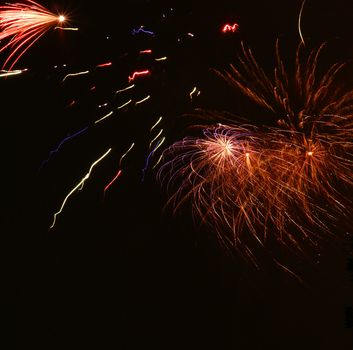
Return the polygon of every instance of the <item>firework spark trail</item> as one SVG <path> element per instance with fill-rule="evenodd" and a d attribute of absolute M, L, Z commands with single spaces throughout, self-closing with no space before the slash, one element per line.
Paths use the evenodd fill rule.
<path fill-rule="evenodd" d="M 201 92 L 200 91 L 196 86 L 195 86 L 189 94 L 190 98 L 191 102 L 192 101 L 195 94 L 197 95 L 195 96 L 199 96 Z"/>
<path fill-rule="evenodd" d="M 87 130 L 88 128 L 89 127 L 85 127 L 77 132 L 63 139 L 54 150 L 50 151 L 49 156 L 47 159 L 42 162 L 41 167 L 41 168 L 46 164 L 49 162 L 53 155 L 57 153 L 63 144 L 67 141 L 81 134 Z"/>
<path fill-rule="evenodd" d="M 24 53 L 43 35 L 51 28 L 66 21 L 66 18 L 62 15 L 58 15 L 51 12 L 39 4 L 31 0 L 27 0 L 27 3 L 17 3 L 0 6 L 0 40 L 9 39 L 9 41 L 0 49 L 0 53 L 8 49 L 11 51 L 3 64 L 3 68 L 9 64 L 9 69 L 10 71 Z"/>
<path fill-rule="evenodd" d="M 142 54 L 152 54 L 152 50 L 151 49 L 147 49 L 145 50 L 140 50 L 139 53 Z"/>
<path fill-rule="evenodd" d="M 134 84 L 127 86 L 127 87 L 116 91 L 115 94 L 120 94 L 118 93 L 124 92 L 131 89 L 135 87 L 135 85 Z"/>
<path fill-rule="evenodd" d="M 145 70 L 139 71 L 135 71 L 132 75 L 128 77 L 129 82 L 133 81 L 134 80 L 138 77 L 145 76 L 145 75 L 149 75 L 150 73 L 151 72 L 147 69 Z"/>
<path fill-rule="evenodd" d="M 164 137 L 160 140 L 159 140 L 153 150 L 151 151 L 146 159 L 145 165 L 143 169 L 142 170 L 142 179 L 141 181 L 143 182 L 145 178 L 146 172 L 148 168 L 151 157 L 153 157 L 154 154 L 160 146 L 164 143 L 165 139 L 165 137 Z"/>
<path fill-rule="evenodd" d="M 105 62 L 107 63 L 100 64 L 95 67 L 97 68 L 103 68 L 112 66 L 114 64 L 111 62 Z"/>
<path fill-rule="evenodd" d="M 114 113 L 114 111 L 110 111 L 110 112 L 101 118 L 95 121 L 94 123 L 97 124 L 101 122 L 107 118 L 113 115 Z"/>
<path fill-rule="evenodd" d="M 149 149 L 150 149 L 153 143 L 160 137 L 163 132 L 163 129 L 161 129 L 158 133 L 151 141 L 149 145 Z"/>
<path fill-rule="evenodd" d="M 167 60 L 167 56 L 162 56 L 164 57 L 157 58 L 154 60 L 158 62 L 159 61 L 163 61 Z"/>
<path fill-rule="evenodd" d="M 235 23 L 233 25 L 227 24 L 225 24 L 222 28 L 222 32 L 224 33 L 233 32 L 233 33 L 237 31 L 238 31 L 239 27 L 239 24 Z"/>
<path fill-rule="evenodd" d="M 57 26 L 53 29 L 57 30 L 57 29 L 65 31 L 77 31 L 80 29 L 76 27 L 65 27 Z"/>
<path fill-rule="evenodd" d="M 120 157 L 119 164 L 119 169 L 117 173 L 107 186 L 104 189 L 104 197 L 106 192 L 110 187 L 111 187 L 116 180 L 120 177 L 122 173 L 121 166 L 123 160 L 132 149 L 135 145 L 135 143 L 132 143 L 128 150 Z"/>
<path fill-rule="evenodd" d="M 125 103 L 121 105 L 118 107 L 117 106 L 117 110 L 118 110 L 122 109 L 126 107 L 130 104 L 132 103 L 132 99 L 129 100 Z"/>
<path fill-rule="evenodd" d="M 149 95 L 145 96 L 147 97 L 142 98 L 142 99 L 135 102 L 135 105 L 138 105 L 150 99 L 152 97 Z"/>
<path fill-rule="evenodd" d="M 83 71 L 75 73 L 70 73 L 65 76 L 62 81 L 63 82 L 65 82 L 66 79 L 70 77 L 74 77 L 88 74 L 91 72 L 88 70 L 84 70 L 86 71 Z"/>
<path fill-rule="evenodd" d="M 27 70 L 25 69 L 23 70 L 14 70 L 8 71 L 4 70 L 0 71 L 0 78 L 5 77 L 7 77 L 21 74 Z"/>
<path fill-rule="evenodd" d="M 89 169 L 87 173 L 80 181 L 67 195 L 64 199 L 61 205 L 59 210 L 54 214 L 53 221 L 49 229 L 51 229 L 55 226 L 57 217 L 63 210 L 69 197 L 77 190 L 82 189 L 84 185 L 86 180 L 89 178 L 94 167 L 101 161 L 110 153 L 111 149 L 110 147 L 100 158 L 99 158 L 94 162 L 92 164 Z"/>
<path fill-rule="evenodd" d="M 103 193 L 104 191 L 104 197 L 106 192 L 109 188 L 110 188 L 117 179 L 121 176 L 122 172 L 122 171 L 120 168 L 117 173 L 107 186 L 105 187 Z"/>
<path fill-rule="evenodd" d="M 153 124 L 150 130 L 151 133 L 153 129 L 156 128 L 157 125 L 162 121 L 163 117 L 161 115 L 156 122 L 157 123 Z"/>
<path fill-rule="evenodd" d="M 133 29 L 131 33 L 134 35 L 142 33 L 145 34 L 153 36 L 156 34 L 152 31 L 144 29 L 144 26 L 139 26 L 141 27 L 135 28 Z"/>
<path fill-rule="evenodd" d="M 302 34 L 301 23 L 302 18 L 302 14 L 306 0 L 303 0 L 300 10 L 298 20 L 298 30 L 301 41 L 304 46 L 305 46 L 305 42 Z"/>

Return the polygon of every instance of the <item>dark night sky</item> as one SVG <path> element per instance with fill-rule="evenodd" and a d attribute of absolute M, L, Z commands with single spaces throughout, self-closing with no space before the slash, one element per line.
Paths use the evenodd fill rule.
<path fill-rule="evenodd" d="M 10 286 L 4 309 L 16 314 L 16 340 L 18 349 L 252 349 L 353 349 L 352 329 L 346 326 L 348 308 L 353 306 L 352 276 L 347 267 L 350 242 L 332 241 L 323 242 L 321 256 L 310 259 L 289 258 L 289 263 L 303 280 L 303 284 L 272 265 L 264 258 L 259 272 L 248 266 L 234 252 L 222 250 L 211 231 L 194 223 L 187 210 L 175 217 L 162 209 L 166 199 L 151 170 L 147 172 L 145 182 L 141 182 L 141 173 L 146 157 L 146 146 L 150 142 L 149 129 L 158 115 L 166 115 L 165 127 L 169 143 L 185 135 L 185 127 L 191 121 L 179 116 L 197 107 L 232 110 L 235 105 L 232 93 L 208 68 L 222 69 L 235 60 L 241 38 L 251 46 L 264 66 L 270 70 L 276 37 L 280 39 L 285 59 L 293 54 L 299 39 L 296 25 L 301 1 L 219 1 L 206 5 L 199 1 L 162 1 L 96 2 L 60 0 L 47 2 L 49 8 L 65 8 L 72 13 L 72 25 L 80 27 L 80 32 L 49 31 L 23 58 L 18 68 L 29 67 L 27 74 L 0 81 L 5 140 L 3 149 L 10 166 L 3 166 L 3 172 L 15 167 L 16 173 L 5 186 L 3 200 L 10 209 L 11 229 L 5 231 L 5 267 L 3 277 Z M 329 62 L 353 56 L 353 4 L 349 1 L 330 1 L 308 0 L 304 10 L 303 29 L 308 45 L 313 48 L 327 39 L 329 46 L 325 59 Z M 163 66 L 154 65 L 152 77 L 139 85 L 138 96 L 152 95 L 153 100 L 69 141 L 46 166 L 40 169 L 41 163 L 62 138 L 82 128 L 103 114 L 96 106 L 109 100 L 114 91 L 127 85 L 126 77 L 134 70 L 151 65 L 148 59 L 137 58 L 136 51 L 151 48 L 160 56 L 167 55 L 171 59 Z M 52 216 L 67 193 L 87 171 L 91 163 L 112 146 L 114 155 L 98 166 L 83 190 L 71 197 L 55 228 L 48 232 Z M 124 174 L 103 200 L 102 189 L 115 173 L 119 158 L 132 142 L 137 142 L 136 149 L 123 161 Z M 155 39 L 132 37 L 131 29 L 143 24 L 157 32 Z M 239 21 L 240 33 L 226 37 L 219 33 L 220 26 L 229 21 Z M 192 106 L 185 97 L 195 85 L 201 86 L 202 95 Z M 60 83 L 65 74 L 90 69 L 92 74 Z M 100 72 L 94 69 L 95 65 L 112 60 L 114 66 Z M 97 91 L 92 97 L 87 90 L 95 83 Z M 195 33 L 195 40 L 187 39 L 186 32 Z M 79 101 L 73 108 L 66 108 L 71 100 Z M 68 67 L 52 68 L 65 63 Z M 13 137 L 17 145 L 13 151 Z M 247 109 L 246 102 L 240 108 Z"/>

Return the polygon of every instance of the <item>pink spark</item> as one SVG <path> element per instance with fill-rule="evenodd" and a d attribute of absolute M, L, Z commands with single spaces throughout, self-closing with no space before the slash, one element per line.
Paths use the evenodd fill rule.
<path fill-rule="evenodd" d="M 151 54 L 152 52 L 152 50 L 150 49 L 146 49 L 148 50 L 142 50 L 138 53 L 143 54 Z"/>

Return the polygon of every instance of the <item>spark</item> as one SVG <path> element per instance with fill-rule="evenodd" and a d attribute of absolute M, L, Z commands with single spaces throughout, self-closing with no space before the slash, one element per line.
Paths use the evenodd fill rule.
<path fill-rule="evenodd" d="M 72 194 L 77 190 L 83 187 L 85 181 L 89 178 L 94 167 L 101 161 L 110 153 L 111 149 L 110 147 L 101 157 L 94 162 L 92 164 L 89 169 L 87 173 L 80 181 L 67 195 L 64 199 L 61 205 L 59 210 L 54 214 L 53 221 L 49 229 L 51 229 L 55 226 L 57 217 L 63 210 L 67 201 Z"/>
<path fill-rule="evenodd" d="M 190 32 L 188 32 L 187 35 L 191 37 L 194 37 L 194 34 Z"/>
<path fill-rule="evenodd" d="M 144 29 L 144 26 L 139 26 L 141 27 L 135 28 L 132 30 L 132 34 L 134 35 L 142 33 L 154 36 L 155 34 L 154 32 L 150 31 Z"/>
<path fill-rule="evenodd" d="M 130 100 L 118 107 L 117 108 L 118 110 L 122 109 L 127 106 L 132 102 L 131 98 Z"/>
<path fill-rule="evenodd" d="M 298 29 L 302 44 L 305 46 L 305 42 L 302 34 L 301 25 L 302 14 L 303 10 L 306 0 L 303 0 L 300 11 L 298 19 Z"/>
<path fill-rule="evenodd" d="M 150 149 L 155 140 L 157 140 L 163 132 L 163 129 L 161 129 L 157 135 L 156 134 L 155 138 L 152 139 L 149 145 L 149 147 Z"/>
<path fill-rule="evenodd" d="M 156 168 L 163 158 L 163 154 L 161 154 L 159 158 L 155 164 L 152 168 L 153 171 L 155 168 Z"/>
<path fill-rule="evenodd" d="M 142 50 L 138 52 L 141 54 L 151 54 L 152 52 L 152 50 L 150 49 L 146 49 L 148 50 Z"/>
<path fill-rule="evenodd" d="M 150 132 L 162 121 L 163 117 L 161 115 L 159 118 L 153 126 L 151 127 Z"/>
<path fill-rule="evenodd" d="M 122 174 L 122 170 L 118 170 L 117 174 L 115 176 L 111 181 L 104 189 L 104 195 L 106 192 L 111 186 L 120 176 Z"/>
<path fill-rule="evenodd" d="M 146 172 L 149 164 L 150 159 L 154 154 L 158 148 L 162 145 L 165 140 L 165 137 L 163 137 L 162 140 L 158 141 L 158 142 L 155 147 L 149 154 L 147 158 L 145 163 L 145 167 L 142 170 L 142 182 L 144 181 L 145 175 Z"/>
<path fill-rule="evenodd" d="M 62 145 L 67 141 L 81 134 L 87 130 L 89 128 L 87 127 L 84 128 L 73 134 L 68 136 L 62 140 L 54 150 L 50 151 L 49 156 L 46 160 L 43 161 L 41 167 L 42 167 L 47 163 L 48 163 L 54 154 L 58 152 Z"/>
<path fill-rule="evenodd" d="M 239 24 L 237 23 L 232 24 L 234 25 L 226 24 L 224 25 L 222 29 L 223 34 L 224 33 L 231 32 L 235 33 L 234 32 L 238 31 L 239 27 Z"/>
<path fill-rule="evenodd" d="M 135 145 L 135 143 L 132 143 L 128 150 L 122 155 L 119 161 L 119 167 L 121 167 L 121 165 L 122 161 L 133 148 Z"/>
<path fill-rule="evenodd" d="M 195 86 L 192 91 L 191 91 L 189 95 L 191 100 L 193 100 L 193 96 L 197 91 L 197 96 L 201 95 L 200 94 L 200 90 L 197 90 L 199 89 Z"/>
<path fill-rule="evenodd" d="M 128 77 L 129 81 L 130 82 L 134 80 L 136 79 L 134 78 L 141 76 L 150 74 L 150 72 L 147 68 L 147 70 L 140 71 L 136 71 L 132 74 L 133 75 Z"/>
<path fill-rule="evenodd" d="M 155 61 L 162 61 L 167 60 L 167 56 L 163 56 L 165 57 L 156 58 Z"/>
<path fill-rule="evenodd" d="M 101 118 L 95 121 L 95 125 L 96 124 L 104 120 L 112 115 L 113 115 L 113 113 L 115 112 L 111 111 L 110 112 Z"/>
<path fill-rule="evenodd" d="M 151 96 L 149 95 L 144 98 L 136 102 L 135 101 L 135 105 L 141 104 L 142 103 L 150 99 Z"/>
<path fill-rule="evenodd" d="M 110 187 L 118 178 L 121 175 L 122 171 L 123 170 L 119 169 L 116 175 L 111 181 L 104 189 L 104 194 Z M 132 149 L 133 148 L 135 144 L 133 143 L 132 143 L 128 150 L 122 155 L 119 161 L 119 168 L 121 168 L 122 161 Z"/>
<path fill-rule="evenodd" d="M 74 101 L 73 99 L 66 107 L 66 108 L 70 108 L 74 106 L 76 103 L 75 99 Z"/>
<path fill-rule="evenodd" d="M 0 40 L 9 39 L 9 40 L 0 50 L 0 52 L 9 49 L 9 54 L 3 65 L 3 69 L 9 64 L 10 71 L 13 67 L 26 51 L 50 29 L 58 23 L 63 23 L 63 18 L 51 12 L 41 5 L 31 0 L 27 0 L 27 3 L 17 3 L 0 6 Z"/>
<path fill-rule="evenodd" d="M 2 70 L 0 73 L 0 77 L 7 77 L 21 74 L 26 70 L 14 70 L 10 71 Z"/>
<path fill-rule="evenodd" d="M 79 28 L 75 27 L 65 27 L 57 26 L 53 29 L 57 30 L 56 29 L 67 31 L 79 31 Z"/>
<path fill-rule="evenodd" d="M 63 83 L 67 78 L 72 77 L 88 74 L 89 72 L 89 70 L 84 71 L 75 73 L 70 73 L 65 76 L 62 81 Z"/>
<path fill-rule="evenodd" d="M 118 94 L 122 92 L 126 91 L 135 87 L 135 84 L 133 84 L 127 87 L 116 91 L 115 94 Z"/>
<path fill-rule="evenodd" d="M 95 67 L 98 68 L 108 67 L 112 66 L 112 62 L 108 62 L 106 63 L 100 64 Z"/>

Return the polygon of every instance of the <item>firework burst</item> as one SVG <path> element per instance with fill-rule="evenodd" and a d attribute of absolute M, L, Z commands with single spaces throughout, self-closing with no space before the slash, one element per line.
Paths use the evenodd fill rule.
<path fill-rule="evenodd" d="M 353 183 L 353 145 L 351 141 L 353 114 L 353 90 L 343 88 L 339 82 L 339 77 L 344 68 L 345 64 L 334 64 L 320 77 L 318 71 L 318 59 L 324 45 L 314 51 L 302 62 L 300 45 L 296 54 L 294 79 L 290 78 L 282 61 L 277 44 L 275 68 L 273 77 L 268 76 L 255 59 L 251 51 L 243 46 L 243 54 L 240 58 L 239 68 L 233 64 L 228 72 L 218 74 L 239 91 L 272 115 L 277 121 L 277 125 L 257 127 L 239 123 L 234 119 L 233 123 L 204 128 L 204 137 L 187 138 L 174 144 L 164 152 L 164 162 L 157 175 L 161 182 L 177 188 L 169 201 L 177 211 L 186 201 L 191 201 L 194 214 L 215 229 L 223 242 L 234 245 L 253 259 L 248 243 L 250 236 L 263 246 L 269 236 L 287 245 L 302 250 L 303 240 L 317 244 L 318 232 L 331 233 L 332 223 L 343 217 L 348 217 L 350 204 L 345 192 Z"/>
<path fill-rule="evenodd" d="M 62 24 L 66 21 L 66 17 L 63 15 L 54 14 L 39 4 L 31 0 L 27 0 L 27 3 L 17 3 L 0 6 L 0 40 L 8 40 L 6 44 L 1 47 L 0 52 L 7 50 L 11 51 L 2 66 L 4 70 L 9 64 L 9 69 L 10 71 L 23 54 L 43 35 L 51 28 Z"/>

